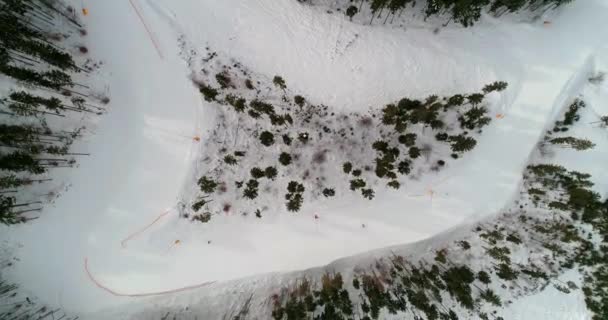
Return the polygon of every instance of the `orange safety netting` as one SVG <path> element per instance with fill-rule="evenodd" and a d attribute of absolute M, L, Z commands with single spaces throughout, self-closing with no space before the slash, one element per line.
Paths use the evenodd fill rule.
<path fill-rule="evenodd" d="M 124 293 L 118 292 L 105 286 L 98 281 L 92 274 L 89 269 L 88 260 L 87 256 L 84 259 L 84 268 L 88 278 L 99 288 L 115 296 L 126 297 L 144 297 L 164 295 L 169 294 L 187 291 L 200 288 L 212 284 L 216 282 L 214 281 L 204 282 L 204 283 L 188 286 L 178 288 L 169 290 L 153 292 L 141 293 Z"/>
<path fill-rule="evenodd" d="M 165 59 L 164 58 L 160 49 L 160 47 L 152 33 L 150 29 L 146 23 L 142 15 L 135 4 L 134 5 L 133 0 L 129 0 L 130 3 L 132 7 L 135 11 L 140 20 L 144 27 L 149 37 L 157 51 L 161 59 Z"/>
<path fill-rule="evenodd" d="M 157 218 L 147 225 L 139 230 L 131 234 L 127 237 L 121 241 L 121 245 L 124 249 L 126 247 L 126 243 L 134 238 L 138 236 L 154 225 L 156 223 L 165 216 L 170 213 L 170 208 L 159 215 Z"/>

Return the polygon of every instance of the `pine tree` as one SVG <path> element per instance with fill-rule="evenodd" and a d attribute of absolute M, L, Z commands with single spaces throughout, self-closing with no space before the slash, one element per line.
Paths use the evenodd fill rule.
<path fill-rule="evenodd" d="M 493 305 L 497 307 L 501 307 L 502 305 L 500 297 L 490 289 L 489 288 L 481 292 L 480 297 Z"/>
<path fill-rule="evenodd" d="M 274 85 L 281 89 L 281 90 L 285 90 L 287 87 L 285 81 L 282 77 L 278 76 L 275 76 L 273 79 L 273 81 Z"/>
<path fill-rule="evenodd" d="M 453 152 L 466 152 L 472 150 L 476 145 L 476 140 L 471 137 L 467 137 L 461 134 L 462 135 L 453 136 L 449 136 L 448 140 L 451 144 L 451 148 Z"/>
<path fill-rule="evenodd" d="M 265 177 L 271 180 L 274 180 L 277 176 L 278 172 L 276 168 L 271 166 L 267 167 L 266 167 L 264 171 Z"/>
<path fill-rule="evenodd" d="M 292 159 L 291 155 L 285 152 L 282 152 L 279 157 L 279 163 L 285 166 L 287 166 L 290 164 L 291 164 Z"/>
<path fill-rule="evenodd" d="M 218 185 L 219 184 L 212 179 L 206 176 L 204 176 L 199 179 L 197 183 L 203 193 L 210 193 L 214 192 Z"/>
<path fill-rule="evenodd" d="M 351 22 L 352 20 L 352 19 L 358 12 L 358 8 L 355 6 L 352 5 L 348 7 L 346 11 L 346 14 L 349 18 Z"/>
<path fill-rule="evenodd" d="M 274 144 L 274 136 L 271 132 L 267 131 L 264 131 L 260 134 L 259 139 L 260 137 L 260 142 L 265 146 L 270 146 Z"/>
<path fill-rule="evenodd" d="M 596 146 L 594 143 L 586 139 L 580 139 L 572 137 L 560 137 L 558 138 L 554 138 L 549 140 L 549 142 L 555 145 L 560 145 L 572 148 L 576 150 L 581 151 L 591 149 Z"/>

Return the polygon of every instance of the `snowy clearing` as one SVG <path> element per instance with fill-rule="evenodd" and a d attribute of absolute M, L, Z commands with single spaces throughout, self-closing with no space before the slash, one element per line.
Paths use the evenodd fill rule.
<path fill-rule="evenodd" d="M 566 106 L 580 93 L 599 114 L 608 114 L 606 90 L 588 85 L 589 76 L 606 69 L 608 34 L 604 33 L 608 4 L 599 0 L 580 0 L 554 13 L 551 24 L 511 22 L 484 17 L 478 26 L 468 29 L 449 27 L 436 34 L 425 28 L 398 29 L 352 24 L 346 17 L 288 0 L 229 0 L 223 1 L 115 0 L 85 2 L 90 14 L 82 19 L 88 24 L 88 47 L 95 58 L 103 61 L 106 78 L 98 80 L 111 86 L 110 110 L 96 128 L 96 134 L 84 145 L 95 156 L 81 160 L 69 179 L 71 186 L 36 222 L 3 230 L 3 240 L 18 244 L 19 268 L 11 269 L 6 275 L 44 302 L 75 312 L 138 309 L 147 305 L 134 304 L 134 298 L 114 296 L 94 285 L 82 266 L 86 257 L 91 273 L 105 286 L 126 295 L 151 293 L 218 281 L 210 287 L 161 300 L 155 303 L 184 305 L 210 299 L 201 308 L 213 309 L 215 301 L 222 306 L 231 296 L 225 293 L 258 286 L 263 293 L 289 277 L 268 275 L 248 281 L 219 282 L 273 272 L 298 270 L 326 265 L 334 260 L 385 247 L 416 242 L 461 226 L 494 216 L 515 200 L 524 168 L 535 155 L 536 146 Z M 307 203 L 297 215 L 283 212 L 266 219 L 233 215 L 217 216 L 205 225 L 179 218 L 179 203 L 189 199 L 201 173 L 199 165 L 206 154 L 204 141 L 216 124 L 213 116 L 216 106 L 204 101 L 191 79 L 193 72 L 183 58 L 178 38 L 198 53 L 210 47 L 264 77 L 283 76 L 292 93 L 300 93 L 316 104 L 325 104 L 341 112 L 364 112 L 370 108 L 378 109 L 405 96 L 422 99 L 431 94 L 446 95 L 475 91 L 496 80 L 508 81 L 510 88 L 493 96 L 488 106 L 492 122 L 479 137 L 477 147 L 438 173 L 425 173 L 416 180 L 408 178 L 399 191 L 377 192 L 373 202 L 354 195 Z M 603 195 L 608 189 L 606 174 L 605 132 L 596 131 L 589 138 L 598 144 L 592 165 L 576 151 L 559 153 L 559 161 L 572 170 L 580 165 L 592 175 Z M 370 261 L 369 254 L 337 262 L 331 266 L 350 265 Z M 413 252 L 423 251 L 435 244 L 432 239 L 417 245 Z M 532 311 L 515 319 L 539 319 Z M 581 122 L 595 121 L 587 112 Z M 370 256 L 381 256 L 389 252 L 381 249 Z M 570 318 L 586 318 L 575 311 Z M 431 189 L 435 197 L 424 195 Z M 210 317 L 219 315 L 207 310 Z"/>

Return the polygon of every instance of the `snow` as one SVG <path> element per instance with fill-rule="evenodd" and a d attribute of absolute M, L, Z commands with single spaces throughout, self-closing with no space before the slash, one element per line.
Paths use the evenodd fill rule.
<path fill-rule="evenodd" d="M 519 186 L 521 174 L 541 138 L 571 98 L 581 92 L 600 113 L 607 92 L 586 85 L 587 78 L 605 64 L 607 34 L 603 32 L 608 6 L 601 0 L 578 1 L 558 12 L 550 25 L 506 22 L 485 17 L 481 24 L 473 29 L 447 28 L 436 34 L 425 28 L 404 30 L 351 24 L 341 15 L 331 15 L 291 0 L 170 1 L 160 0 L 134 1 L 151 30 L 150 36 L 159 43 L 160 54 L 128 1 L 86 1 L 89 51 L 104 62 L 111 90 L 110 110 L 86 146 L 94 156 L 80 160 L 80 166 L 70 178 L 71 188 L 34 223 L 9 229 L 2 237 L 21 245 L 18 255 L 21 263 L 7 275 L 43 301 L 76 312 L 89 312 L 131 304 L 134 298 L 112 296 L 96 287 L 83 271 L 83 259 L 88 256 L 91 272 L 105 285 L 120 292 L 139 293 L 167 290 L 205 282 L 237 279 L 262 273 L 295 270 L 324 265 L 336 259 L 379 248 L 414 242 L 495 214 L 511 202 Z M 201 111 L 209 109 L 189 78 L 191 72 L 181 58 L 176 39 L 181 35 L 200 50 L 208 45 L 263 75 L 282 75 L 290 89 L 339 110 L 359 111 L 380 106 L 406 96 L 421 98 L 430 94 L 450 94 L 474 91 L 495 80 L 509 81 L 510 87 L 493 101 L 491 115 L 505 114 L 485 129 L 476 149 L 438 175 L 430 173 L 396 192 L 378 194 L 374 202 L 354 197 L 310 204 L 300 214 L 259 221 L 228 216 L 203 226 L 177 218 L 176 206 L 197 177 L 196 164 L 205 152 L 193 137 L 205 139 L 214 119 Z M 122 249 L 119 242 L 152 221 L 168 209 L 170 213 Z M 591 172 L 598 181 L 604 177 L 605 152 L 600 152 Z M 442 196 L 415 198 L 406 195 L 423 192 L 430 186 Z M 574 153 L 564 160 L 573 166 L 585 162 Z M 213 298 L 213 292 L 203 289 L 196 294 Z M 516 319 L 539 318 L 538 314 L 528 313 Z M 312 215 L 321 215 L 317 223 Z"/>

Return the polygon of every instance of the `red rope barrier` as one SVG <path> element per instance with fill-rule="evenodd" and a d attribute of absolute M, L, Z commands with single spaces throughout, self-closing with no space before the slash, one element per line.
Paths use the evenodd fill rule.
<path fill-rule="evenodd" d="M 210 281 L 195 285 L 189 286 L 163 291 L 152 292 L 146 293 L 139 293 L 135 294 L 129 293 L 121 293 L 107 287 L 100 283 L 92 274 L 89 269 L 88 262 L 88 258 L 84 257 L 84 268 L 87 275 L 90 280 L 99 288 L 115 296 L 124 297 L 146 297 L 163 295 L 170 294 L 187 291 L 200 288 L 212 284 L 216 281 Z"/>
<path fill-rule="evenodd" d="M 150 29 L 146 23 L 142 15 L 133 2 L 133 0 L 129 0 L 130 3 L 140 20 L 148 34 L 149 37 L 157 51 L 161 59 L 164 59 L 159 45 L 155 39 Z"/>
<path fill-rule="evenodd" d="M 126 242 L 127 242 L 138 236 L 154 225 L 156 223 L 162 218 L 168 214 L 170 213 L 170 209 L 168 209 L 161 214 L 154 220 L 150 223 L 141 229 L 130 235 L 126 238 L 121 241 L 121 246 L 126 249 Z"/>

